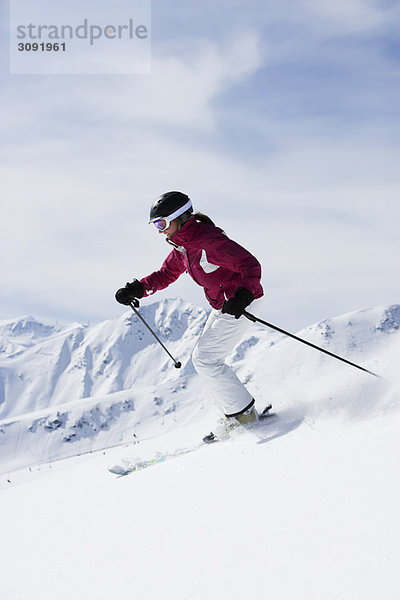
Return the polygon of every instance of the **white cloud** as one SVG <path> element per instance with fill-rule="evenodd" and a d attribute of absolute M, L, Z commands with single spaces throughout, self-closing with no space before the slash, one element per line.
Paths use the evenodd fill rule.
<path fill-rule="evenodd" d="M 232 83 L 253 74 L 261 64 L 258 36 L 254 33 L 249 33 L 220 46 L 208 43 L 201 43 L 190 57 L 186 55 L 184 46 L 180 57 L 160 56 L 153 57 L 151 77 L 145 77 L 138 79 L 122 79 L 111 87 L 103 84 L 100 95 L 97 87 L 92 95 L 89 89 L 86 100 L 94 111 L 98 110 L 100 114 L 105 110 L 121 119 L 143 123 L 150 122 L 155 127 L 159 122 L 164 126 L 172 125 L 181 128 L 198 129 L 215 126 L 211 103 L 215 96 Z"/>
<path fill-rule="evenodd" d="M 385 13 L 376 3 L 369 0 L 337 0 L 334 2 L 324 2 L 320 0 L 304 0 L 301 4 L 306 14 L 308 12 L 318 23 L 319 28 L 324 32 L 330 31 L 342 34 L 347 34 L 353 32 L 366 32 L 378 29 L 385 21 Z"/>

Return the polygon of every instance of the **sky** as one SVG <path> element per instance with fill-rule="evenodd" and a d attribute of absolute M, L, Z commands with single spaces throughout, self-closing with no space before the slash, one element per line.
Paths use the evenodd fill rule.
<path fill-rule="evenodd" d="M 0 320 L 29 315 L 49 321 L 93 323 L 117 316 L 124 310 L 114 299 L 115 290 L 134 277 L 140 278 L 159 268 L 170 248 L 148 222 L 149 207 L 162 192 L 179 189 L 190 196 L 196 209 L 208 214 L 229 236 L 249 249 L 261 261 L 266 298 L 259 314 L 278 325 L 296 330 L 327 317 L 366 307 L 398 303 L 400 295 L 399 190 L 399 3 L 388 0 L 350 0 L 328 3 L 321 0 L 249 0 L 213 1 L 153 0 L 151 7 L 151 73 L 143 74 L 16 75 L 9 72 L 9 3 L 1 0 L 0 77 L 1 277 Z M 175 284 L 145 302 L 173 296 L 207 307 L 202 290 L 185 274 Z M 99 18 L 108 5 L 102 0 L 96 3 Z M 117 20 L 120 3 L 113 8 Z"/>

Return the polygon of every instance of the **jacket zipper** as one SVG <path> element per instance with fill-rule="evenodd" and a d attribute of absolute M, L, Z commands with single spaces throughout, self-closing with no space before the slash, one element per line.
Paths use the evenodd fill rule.
<path fill-rule="evenodd" d="M 202 287 L 205 287 L 197 281 L 197 280 L 194 276 L 191 267 L 189 259 L 188 254 L 185 248 L 174 243 L 167 239 L 167 243 L 171 245 L 177 250 L 181 252 L 186 256 L 187 264 L 187 271 L 190 275 L 196 284 Z"/>

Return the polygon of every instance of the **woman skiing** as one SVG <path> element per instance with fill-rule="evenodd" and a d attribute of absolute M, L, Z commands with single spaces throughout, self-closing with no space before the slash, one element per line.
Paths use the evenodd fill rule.
<path fill-rule="evenodd" d="M 261 284 L 261 265 L 252 254 L 232 240 L 205 215 L 201 213 L 193 214 L 193 207 L 190 198 L 181 192 L 173 191 L 164 194 L 153 203 L 150 212 L 150 220 L 173 248 L 159 270 L 139 280 L 135 279 L 116 292 L 116 299 L 120 304 L 129 305 L 133 299 L 147 296 L 167 287 L 186 271 L 196 283 L 202 286 L 212 309 L 192 356 L 194 366 L 199 375 L 207 382 L 216 404 L 225 417 L 241 424 L 252 423 L 258 419 L 253 398 L 231 368 L 225 362 L 226 357 L 243 337 L 249 322 L 243 315 L 244 310 L 256 299 L 261 298 L 263 291 Z"/>

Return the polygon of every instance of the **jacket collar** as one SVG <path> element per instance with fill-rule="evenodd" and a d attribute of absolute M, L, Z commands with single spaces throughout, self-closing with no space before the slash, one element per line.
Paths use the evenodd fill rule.
<path fill-rule="evenodd" d="M 193 215 L 175 234 L 171 236 L 171 238 L 167 241 L 173 245 L 176 246 L 184 245 L 184 243 L 192 240 L 195 233 L 197 229 L 197 221 Z"/>

